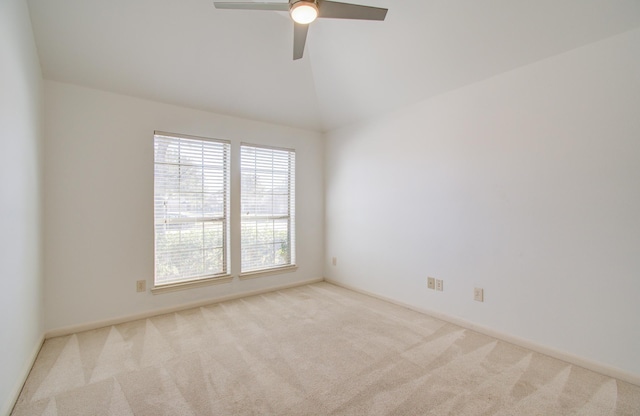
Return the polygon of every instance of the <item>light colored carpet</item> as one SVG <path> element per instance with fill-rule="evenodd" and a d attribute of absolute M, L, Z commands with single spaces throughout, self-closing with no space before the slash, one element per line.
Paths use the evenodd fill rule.
<path fill-rule="evenodd" d="M 640 415 L 640 388 L 391 304 L 325 283 L 321 283 L 189 310 L 47 340 L 38 357 L 15 408 L 13 415 L 119 415 L 540 415 Z"/>

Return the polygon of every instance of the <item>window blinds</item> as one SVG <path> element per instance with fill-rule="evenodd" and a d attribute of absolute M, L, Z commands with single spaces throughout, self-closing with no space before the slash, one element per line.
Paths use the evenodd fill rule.
<path fill-rule="evenodd" d="M 230 146 L 229 142 L 156 132 L 154 136 L 154 195 L 155 229 L 155 285 L 157 286 L 224 275 L 228 273 L 229 255 L 229 178 Z"/>
<path fill-rule="evenodd" d="M 292 150 L 269 148 L 250 145 L 241 145 L 241 273 L 252 272 L 286 266 L 295 264 L 295 152 Z"/>

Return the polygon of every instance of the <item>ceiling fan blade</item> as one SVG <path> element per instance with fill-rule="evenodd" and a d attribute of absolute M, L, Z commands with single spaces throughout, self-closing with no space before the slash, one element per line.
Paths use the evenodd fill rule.
<path fill-rule="evenodd" d="M 256 2 L 214 2 L 214 7 L 221 9 L 230 9 L 253 10 L 282 11 L 289 12 L 289 3 Z"/>
<path fill-rule="evenodd" d="M 381 21 L 385 19 L 388 9 L 346 3 L 342 3 L 331 1 L 324 1 L 318 1 L 319 14 L 318 18 L 339 18 L 348 19 L 371 20 L 376 20 Z"/>
<path fill-rule="evenodd" d="M 309 25 L 307 24 L 302 24 L 294 23 L 294 44 L 293 59 L 296 60 L 302 58 L 303 56 Z"/>

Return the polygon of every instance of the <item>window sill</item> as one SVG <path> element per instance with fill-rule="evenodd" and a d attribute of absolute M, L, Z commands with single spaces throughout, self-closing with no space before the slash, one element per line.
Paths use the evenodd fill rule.
<path fill-rule="evenodd" d="M 153 287 L 151 291 L 152 294 L 158 294 L 177 291 L 212 285 L 219 284 L 229 283 L 233 280 L 233 276 L 229 275 L 222 276 L 197 280 L 182 282 Z"/>
<path fill-rule="evenodd" d="M 240 280 L 245 280 L 252 279 L 268 275 L 272 275 L 277 274 L 292 272 L 296 271 L 298 267 L 295 265 L 286 266 L 255 271 L 243 273 L 240 274 L 239 277 Z"/>

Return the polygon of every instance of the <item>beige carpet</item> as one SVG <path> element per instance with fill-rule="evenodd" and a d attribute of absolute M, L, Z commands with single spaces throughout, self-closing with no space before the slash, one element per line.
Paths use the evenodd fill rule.
<path fill-rule="evenodd" d="M 391 304 L 324 283 L 320 283 L 147 319 L 47 340 L 40 353 L 12 414 L 17 415 L 312 415 L 640 415 L 640 388 Z"/>

